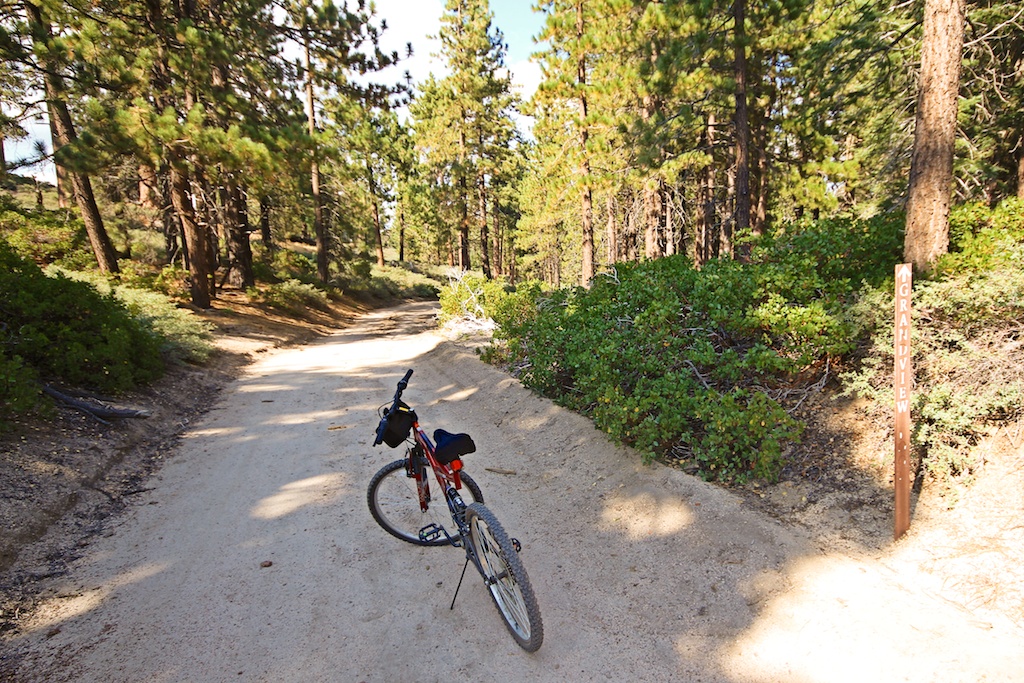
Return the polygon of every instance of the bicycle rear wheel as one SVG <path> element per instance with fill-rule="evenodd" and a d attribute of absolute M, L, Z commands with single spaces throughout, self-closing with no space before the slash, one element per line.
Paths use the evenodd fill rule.
<path fill-rule="evenodd" d="M 419 530 L 432 524 L 451 527 L 451 517 L 442 491 L 438 493 L 436 481 L 432 482 L 434 498 L 426 512 L 421 510 L 415 477 L 407 477 L 405 458 L 387 464 L 373 476 L 368 487 L 367 500 L 371 514 L 376 522 L 390 534 L 402 540 L 416 545 L 429 546 L 449 545 L 449 541 L 443 537 L 428 541 L 420 540 Z M 461 473 L 463 486 L 460 493 L 467 505 L 476 502 L 483 502 L 483 496 L 479 487 L 469 475 Z M 426 472 L 429 477 L 430 471 L 428 467 Z"/>
<path fill-rule="evenodd" d="M 466 521 L 470 531 L 470 541 L 484 571 L 484 578 L 495 604 L 503 618 L 508 629 L 520 647 L 529 652 L 534 652 L 541 646 L 543 639 L 543 628 L 539 608 L 526 571 L 519 558 L 517 549 L 492 512 L 482 504 L 476 503 L 469 506 L 466 513 Z"/>

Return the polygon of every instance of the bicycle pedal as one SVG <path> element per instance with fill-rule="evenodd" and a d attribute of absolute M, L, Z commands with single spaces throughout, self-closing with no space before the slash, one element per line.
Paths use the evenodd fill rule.
<path fill-rule="evenodd" d="M 511 542 L 514 548 L 517 553 L 521 552 L 522 547 L 520 542 L 519 540 L 515 538 L 510 538 Z"/>
<path fill-rule="evenodd" d="M 435 523 L 424 527 L 419 530 L 419 538 L 421 542 L 433 542 L 442 537 L 450 543 L 455 544 L 453 539 L 444 528 Z"/>

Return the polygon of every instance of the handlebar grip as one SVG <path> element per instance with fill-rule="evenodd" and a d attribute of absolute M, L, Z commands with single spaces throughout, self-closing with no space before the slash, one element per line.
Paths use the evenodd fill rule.
<path fill-rule="evenodd" d="M 407 386 L 410 379 L 413 374 L 413 369 L 409 369 L 401 380 L 399 381 L 398 386 L 400 392 L 403 392 Z"/>

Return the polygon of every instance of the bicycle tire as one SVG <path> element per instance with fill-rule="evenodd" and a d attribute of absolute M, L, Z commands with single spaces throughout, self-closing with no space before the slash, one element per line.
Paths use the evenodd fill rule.
<path fill-rule="evenodd" d="M 493 513 L 480 502 L 467 506 L 466 521 L 469 528 L 469 540 L 483 568 L 485 582 L 489 589 L 491 596 L 509 631 L 520 647 L 529 652 L 534 652 L 539 649 L 543 641 L 543 626 L 537 601 L 525 569 L 511 540 Z"/>
<path fill-rule="evenodd" d="M 406 476 L 406 458 L 387 464 L 376 473 L 370 482 L 367 491 L 367 501 L 372 517 L 385 531 L 399 539 L 415 545 L 426 546 L 436 546 L 451 545 L 443 536 L 426 542 L 420 539 L 419 530 L 431 524 L 452 527 L 451 517 L 443 495 L 438 493 L 436 481 L 432 482 L 434 499 L 425 513 L 420 508 L 418 493 L 415 479 Z M 469 475 L 461 473 L 463 486 L 460 494 L 466 503 L 483 502 L 483 495 L 478 485 Z"/>

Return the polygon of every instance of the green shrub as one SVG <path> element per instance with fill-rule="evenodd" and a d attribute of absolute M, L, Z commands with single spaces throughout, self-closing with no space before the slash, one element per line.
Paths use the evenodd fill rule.
<path fill-rule="evenodd" d="M 44 271 L 52 276 L 61 276 L 89 284 L 101 294 L 114 297 L 131 315 L 138 322 L 161 338 L 161 350 L 167 360 L 201 363 L 208 359 L 213 349 L 210 339 L 213 326 L 189 311 L 180 307 L 167 296 L 157 291 L 119 284 L 113 278 L 94 272 L 65 271 L 53 266 Z"/>
<path fill-rule="evenodd" d="M 914 284 L 912 345 L 915 380 L 912 409 L 914 427 L 912 441 L 926 471 L 940 482 L 969 478 L 977 464 L 971 460 L 970 450 L 992 425 L 1012 423 L 1024 416 L 1024 352 L 1018 339 L 1024 322 L 1024 251 L 1024 219 L 1019 201 L 1013 200 L 992 210 L 977 204 L 956 209 L 950 222 L 957 250 L 941 261 L 934 280 L 920 279 Z M 848 315 L 853 325 L 869 336 L 860 365 L 842 375 L 845 393 L 870 397 L 881 413 L 891 409 L 893 353 L 893 284 L 891 280 L 877 287 L 865 287 Z"/>
<path fill-rule="evenodd" d="M 727 261 L 711 262 L 698 272 L 681 255 L 649 262 L 617 265 L 614 271 L 596 279 L 590 289 L 575 288 L 546 293 L 534 283 L 503 297 L 494 309 L 500 326 L 496 336 L 507 341 L 508 360 L 522 369 L 524 383 L 570 408 L 591 416 L 597 427 L 648 456 L 687 459 L 705 478 L 732 481 L 777 476 L 785 443 L 799 438 L 802 428 L 768 392 L 768 387 L 784 385 L 791 375 L 823 360 L 834 349 L 849 348 L 848 329 L 817 304 L 803 306 L 764 292 L 764 269 Z M 811 351 L 824 340 L 824 349 Z"/>
<path fill-rule="evenodd" d="M 15 252 L 39 264 L 57 263 L 70 267 L 86 267 L 95 265 L 95 259 L 88 244 L 84 224 L 69 211 L 35 211 L 19 207 L 7 195 L 0 195 L 0 238 L 4 239 Z"/>
<path fill-rule="evenodd" d="M 489 311 L 501 305 L 501 301 L 507 296 L 506 285 L 502 280 L 488 279 L 478 272 L 450 273 L 448 283 L 440 289 L 439 297 L 441 305 L 441 322 L 443 323 L 454 318 L 466 317 L 483 319 L 492 317 Z"/>
<path fill-rule="evenodd" d="M 941 275 L 950 275 L 981 272 L 1022 263 L 1022 246 L 1024 242 L 1024 199 L 1010 198 L 1002 202 L 992 210 L 979 202 L 960 206 L 953 209 L 950 216 L 950 252 L 939 260 L 936 271 Z"/>
<path fill-rule="evenodd" d="M 292 279 L 284 282 L 273 284 L 261 291 L 250 290 L 249 294 L 251 298 L 265 303 L 272 307 L 295 314 L 302 315 L 310 308 L 325 311 L 330 311 L 330 301 L 327 293 L 315 286 Z"/>
<path fill-rule="evenodd" d="M 16 254 L 6 242 L 0 240 L 0 321 L 6 334 L 6 353 L 8 358 L 20 357 L 21 361 L 35 370 L 43 381 L 58 381 L 101 391 L 119 392 L 157 378 L 163 371 L 159 337 L 146 325 L 135 319 L 126 308 L 110 294 L 104 295 L 88 284 L 71 280 L 64 276 L 48 277 L 32 262 Z"/>
<path fill-rule="evenodd" d="M 0 345 L 0 432 L 8 426 L 6 420 L 8 416 L 27 413 L 37 408 L 40 404 L 40 387 L 37 374 L 31 367 L 26 366 L 19 356 L 8 357 L 5 352 L 6 338 Z"/>

